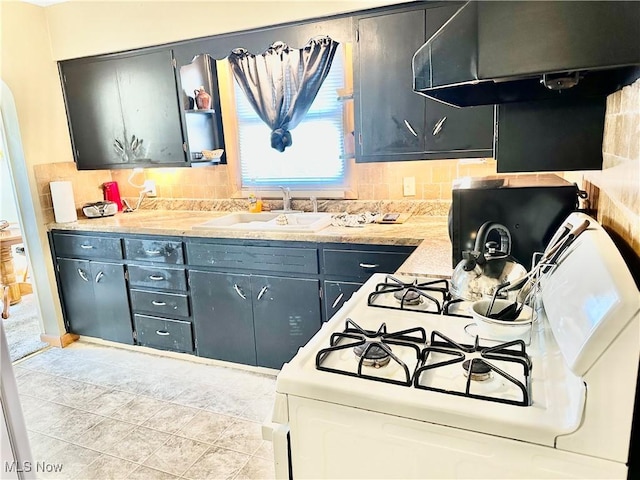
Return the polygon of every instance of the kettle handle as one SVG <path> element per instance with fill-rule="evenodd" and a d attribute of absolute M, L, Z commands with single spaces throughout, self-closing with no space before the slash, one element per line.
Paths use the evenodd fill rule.
<path fill-rule="evenodd" d="M 509 255 L 511 251 L 511 236 L 509 230 L 502 224 L 491 222 L 485 222 L 478 231 L 474 248 L 475 251 L 481 252 L 483 257 L 486 252 L 486 246 L 488 234 L 492 231 L 495 230 L 500 234 L 500 252 Z"/>

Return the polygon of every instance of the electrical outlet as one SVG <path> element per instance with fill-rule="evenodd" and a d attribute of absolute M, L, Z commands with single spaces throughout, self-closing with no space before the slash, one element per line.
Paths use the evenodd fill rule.
<path fill-rule="evenodd" d="M 147 196 L 151 197 L 155 197 L 156 195 L 156 185 L 154 180 L 145 180 L 144 183 L 144 190 L 147 194 Z"/>
<path fill-rule="evenodd" d="M 403 180 L 403 194 L 405 197 L 410 196 L 415 196 L 416 194 L 415 177 L 404 177 Z"/>

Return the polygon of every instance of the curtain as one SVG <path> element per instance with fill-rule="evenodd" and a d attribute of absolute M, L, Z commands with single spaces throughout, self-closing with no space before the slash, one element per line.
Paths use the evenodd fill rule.
<path fill-rule="evenodd" d="M 234 49 L 228 58 L 235 79 L 258 115 L 271 129 L 271 147 L 281 152 L 293 144 L 290 131 L 298 125 L 309 109 L 330 69 L 338 44 L 328 36 L 312 38 L 302 49 L 294 49 L 281 42 L 274 43 L 262 55 L 255 55 L 242 48 Z"/>

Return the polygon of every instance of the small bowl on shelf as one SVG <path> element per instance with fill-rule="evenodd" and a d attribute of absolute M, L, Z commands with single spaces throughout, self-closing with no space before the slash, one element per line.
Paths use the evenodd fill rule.
<path fill-rule="evenodd" d="M 210 161 L 219 161 L 224 151 L 223 149 L 218 149 L 214 150 L 202 150 L 202 153 L 203 159 Z"/>

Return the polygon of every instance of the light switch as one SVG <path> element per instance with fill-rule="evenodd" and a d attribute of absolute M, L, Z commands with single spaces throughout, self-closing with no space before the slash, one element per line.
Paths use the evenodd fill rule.
<path fill-rule="evenodd" d="M 408 196 L 415 196 L 416 194 L 415 177 L 404 177 L 403 180 L 403 194 L 405 197 Z"/>

